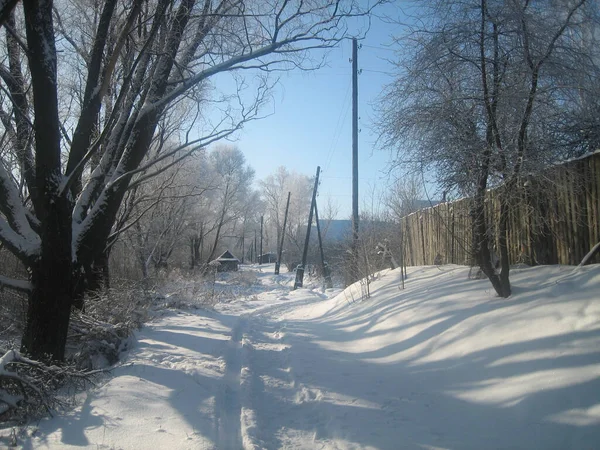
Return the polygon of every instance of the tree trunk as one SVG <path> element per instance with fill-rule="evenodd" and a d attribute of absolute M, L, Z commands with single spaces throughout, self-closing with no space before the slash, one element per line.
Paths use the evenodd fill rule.
<path fill-rule="evenodd" d="M 85 284 L 87 292 L 94 292 L 108 289 L 110 285 L 109 269 L 110 247 L 109 247 L 96 258 L 90 269 L 86 273 L 86 282 Z"/>
<path fill-rule="evenodd" d="M 473 214 L 473 230 L 474 254 L 479 265 L 483 273 L 487 276 L 498 295 L 505 298 L 510 296 L 510 285 L 508 282 L 508 271 L 503 275 L 506 277 L 504 280 L 499 277 L 494 268 L 491 261 L 490 244 L 489 235 L 487 229 L 487 222 L 485 212 L 485 190 L 478 192 L 474 199 Z"/>
<path fill-rule="evenodd" d="M 29 297 L 26 324 L 22 340 L 22 351 L 35 359 L 44 360 L 63 360 L 65 351 L 68 328 L 73 297 L 73 268 L 71 254 L 71 219 L 69 202 L 63 198 L 56 198 L 49 209 L 42 235 L 42 245 L 40 259 L 31 267 L 33 290 Z"/>
<path fill-rule="evenodd" d="M 221 212 L 218 225 L 216 231 L 214 241 L 209 255 L 206 261 L 206 267 L 208 267 L 208 264 L 211 262 L 215 255 L 215 253 L 219 243 L 220 233 L 225 220 L 226 208 L 226 202 L 224 202 Z M 228 188 L 226 188 L 226 193 L 225 197 L 227 197 L 227 192 Z"/>
<path fill-rule="evenodd" d="M 500 254 L 500 259 L 501 271 L 499 277 L 501 288 L 501 292 L 497 293 L 502 297 L 509 297 L 511 294 L 511 287 L 509 278 L 510 264 L 508 249 L 509 213 L 510 207 L 508 195 L 509 197 L 511 189 L 509 188 L 503 193 L 500 194 L 500 207 L 499 230 L 498 242 Z"/>
<path fill-rule="evenodd" d="M 191 248 L 192 254 L 192 265 L 191 263 L 192 268 L 193 268 L 200 264 L 201 258 L 201 254 L 200 250 L 202 243 L 203 239 L 201 235 L 192 238 Z"/>

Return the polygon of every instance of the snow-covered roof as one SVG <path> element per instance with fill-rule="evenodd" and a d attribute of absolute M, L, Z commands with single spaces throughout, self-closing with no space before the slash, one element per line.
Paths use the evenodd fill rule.
<path fill-rule="evenodd" d="M 217 258 L 216 257 L 216 261 L 235 261 L 239 262 L 239 259 L 234 256 L 229 250 L 226 250 L 224 253 Z"/>

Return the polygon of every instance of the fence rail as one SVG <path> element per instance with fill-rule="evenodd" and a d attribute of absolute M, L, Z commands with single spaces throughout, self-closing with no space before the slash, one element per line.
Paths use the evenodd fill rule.
<path fill-rule="evenodd" d="M 600 241 L 600 151 L 589 156 L 552 167 L 539 176 L 527 178 L 511 196 L 508 239 L 510 263 L 545 264 L 578 264 L 594 245 Z M 416 212 L 401 218 L 401 231 L 406 263 L 412 265 L 443 263 L 470 264 L 472 243 L 471 214 L 472 199 L 466 198 L 451 202 L 442 203 Z M 486 203 L 488 226 L 492 236 L 497 236 L 496 230 L 499 217 L 499 203 L 497 190 L 493 189 L 487 192 Z M 600 255 L 591 262 L 600 263 Z"/>

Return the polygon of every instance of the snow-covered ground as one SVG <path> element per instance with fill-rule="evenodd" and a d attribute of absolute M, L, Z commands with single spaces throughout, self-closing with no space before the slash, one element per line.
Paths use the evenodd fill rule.
<path fill-rule="evenodd" d="M 455 266 L 409 268 L 404 290 L 397 271 L 383 271 L 371 285 L 371 299 L 360 301 L 357 287 L 325 292 L 315 286 L 291 292 L 291 275 L 274 276 L 270 265 L 257 275 L 261 284 L 248 287 L 252 292 L 234 302 L 218 305 L 215 311 L 197 310 L 170 311 L 144 328 L 137 336 L 137 345 L 104 385 L 85 394 L 80 406 L 70 414 L 41 422 L 30 438 L 21 438 L 23 448 L 198 449 L 600 449 L 600 265 L 576 269 L 562 265 L 512 270 L 513 296 L 507 300 L 495 297 L 487 280 L 467 280 L 468 268 Z"/>

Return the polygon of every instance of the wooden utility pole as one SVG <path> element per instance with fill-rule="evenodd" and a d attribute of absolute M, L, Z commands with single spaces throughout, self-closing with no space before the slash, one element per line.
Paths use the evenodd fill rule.
<path fill-rule="evenodd" d="M 241 241 L 242 245 L 242 256 L 241 263 L 244 264 L 245 254 L 245 233 L 243 229 L 242 231 L 242 237 Z M 245 227 L 244 228 L 245 230 Z"/>
<path fill-rule="evenodd" d="M 287 222 L 288 213 L 290 200 L 291 192 L 288 192 L 288 194 L 285 212 L 282 232 L 281 233 L 281 239 L 278 251 L 278 255 L 275 267 L 275 275 L 279 275 L 280 271 L 280 267 L 283 249 L 285 233 Z"/>
<path fill-rule="evenodd" d="M 258 262 L 257 261 L 257 233 L 255 228 L 254 233 L 254 263 Z"/>
<path fill-rule="evenodd" d="M 261 214 L 260 238 L 260 253 L 258 257 L 259 259 L 259 265 L 263 264 L 262 263 L 263 255 L 263 217 Z"/>
<path fill-rule="evenodd" d="M 352 42 L 352 219 L 353 236 L 352 251 L 353 260 L 351 269 L 353 272 L 351 282 L 355 282 L 358 275 L 358 271 L 359 233 L 358 193 L 358 51 L 357 40 L 355 37 Z"/>
<path fill-rule="evenodd" d="M 322 265 L 323 276 L 325 281 L 325 288 L 329 289 L 333 288 L 332 280 L 328 263 L 325 261 L 320 227 L 317 204 L 315 199 L 314 208 L 315 218 L 318 236 L 318 240 L 320 252 L 321 261 Z"/>
<path fill-rule="evenodd" d="M 308 251 L 310 236 L 311 227 L 313 216 L 313 212 L 316 202 L 316 197 L 318 186 L 320 169 L 320 165 L 317 168 L 315 181 L 312 198 L 311 205 L 309 213 L 305 243 L 303 252 L 303 256 L 301 265 L 297 268 L 295 282 L 293 290 L 303 286 L 303 278 L 307 260 Z"/>

